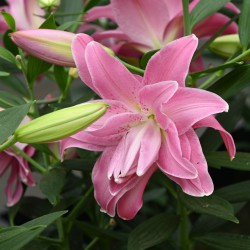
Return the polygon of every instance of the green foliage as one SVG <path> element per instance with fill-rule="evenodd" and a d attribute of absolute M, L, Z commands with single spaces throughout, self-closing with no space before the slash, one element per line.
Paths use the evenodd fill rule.
<path fill-rule="evenodd" d="M 208 234 L 201 237 L 196 238 L 196 240 L 216 249 L 223 250 L 249 250 L 250 248 L 250 236 L 234 234 L 224 233 L 210 233 L 212 234 Z"/>
<path fill-rule="evenodd" d="M 218 11 L 228 2 L 230 2 L 230 0 L 211 0 L 209 1 L 205 0 L 201 0 L 194 8 L 191 13 L 190 16 L 190 22 L 191 28 L 194 28 L 194 26 L 202 21 L 206 18 Z"/>
<path fill-rule="evenodd" d="M 8 13 L 4 11 L 0 11 L 1 14 L 12 31 L 16 31 L 16 26 L 15 21 L 11 14 Z"/>
<path fill-rule="evenodd" d="M 16 129 L 24 118 L 28 112 L 30 108 L 31 103 L 26 103 L 28 104 L 25 104 L 6 109 L 0 112 L 0 144 L 7 140 L 8 137 L 13 134 Z"/>
<path fill-rule="evenodd" d="M 243 47 L 243 50 L 245 50 L 248 48 L 250 40 L 250 17 L 249 19 L 250 11 L 250 1 L 246 0 L 244 0 L 242 5 L 241 10 L 239 21 L 239 35 L 242 47 Z"/>
<path fill-rule="evenodd" d="M 161 243 L 166 240 L 174 233 L 177 228 L 179 223 L 179 219 L 176 215 L 172 214 L 162 213 L 164 214 L 159 214 L 145 221 L 136 227 L 130 234 L 128 240 L 128 250 L 143 250 L 152 247 Z"/>
<path fill-rule="evenodd" d="M 22 247 L 24 246 L 32 240 L 44 230 L 52 223 L 66 213 L 68 211 L 59 211 L 61 212 L 56 212 L 40 217 L 28 222 L 21 225 L 22 226 L 17 226 L 1 229 L 0 230 L 0 239 L 1 237 L 0 245 L 0 249 L 5 249 L 18 250 Z"/>
<path fill-rule="evenodd" d="M 234 216 L 234 212 L 233 208 L 231 204 L 225 200 L 215 195 L 211 195 L 206 197 L 193 197 L 182 193 L 180 197 L 182 201 L 188 208 L 197 213 L 212 215 L 221 218 L 235 223 L 239 223 L 238 219 Z"/>
<path fill-rule="evenodd" d="M 52 205 L 55 206 L 58 202 L 60 193 L 63 187 L 65 182 L 66 172 L 62 169 L 57 169 L 55 168 L 43 175 L 41 180 L 40 183 L 40 188 L 41 190 L 46 196 Z"/>

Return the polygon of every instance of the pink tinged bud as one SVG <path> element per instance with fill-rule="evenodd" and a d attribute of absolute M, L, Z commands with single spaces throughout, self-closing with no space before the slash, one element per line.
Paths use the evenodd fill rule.
<path fill-rule="evenodd" d="M 30 54 L 47 62 L 58 65 L 63 66 L 75 67 L 75 65 L 72 54 L 71 49 L 71 44 L 73 39 L 75 35 L 74 33 L 64 31 L 47 29 L 35 29 L 33 30 L 28 30 L 18 31 L 11 34 L 11 38 L 14 43 L 21 48 Z"/>

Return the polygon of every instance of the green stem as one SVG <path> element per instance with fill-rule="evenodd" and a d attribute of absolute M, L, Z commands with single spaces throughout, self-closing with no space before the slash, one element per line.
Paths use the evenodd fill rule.
<path fill-rule="evenodd" d="M 144 70 L 137 67 L 131 65 L 125 62 L 118 58 L 116 59 L 119 59 L 122 64 L 128 69 L 132 72 L 135 73 L 139 74 L 140 75 L 144 75 Z"/>
<path fill-rule="evenodd" d="M 98 242 L 99 238 L 97 237 L 96 237 L 83 249 L 85 250 L 89 250 Z"/>
<path fill-rule="evenodd" d="M 180 222 L 180 242 L 181 250 L 189 250 L 190 248 L 189 236 L 188 223 L 188 216 L 186 207 L 179 201 L 180 217 L 181 215 Z"/>
<path fill-rule="evenodd" d="M 59 101 L 59 98 L 52 98 L 54 99 L 47 100 L 43 99 L 45 100 L 36 100 L 36 103 L 39 104 L 47 104 L 54 103 Z"/>
<path fill-rule="evenodd" d="M 16 143 L 16 139 L 15 136 L 12 136 L 12 137 L 2 144 L 0 146 L 0 152 L 10 147 Z"/>
<path fill-rule="evenodd" d="M 66 86 L 64 90 L 61 94 L 60 99 L 59 97 L 58 103 L 62 103 L 64 99 L 65 99 L 67 95 L 71 84 L 73 79 L 73 77 L 69 75 L 67 81 Z"/>
<path fill-rule="evenodd" d="M 186 36 L 191 34 L 190 18 L 189 11 L 189 0 L 182 0 L 183 13 L 184 21 L 184 33 Z"/>
<path fill-rule="evenodd" d="M 74 208 L 69 215 L 68 214 L 67 220 L 70 221 L 74 220 L 79 214 L 81 211 L 83 207 L 84 205 L 85 207 L 85 202 L 89 196 L 90 196 L 93 191 L 93 186 L 91 186 L 87 191 L 83 197 L 82 197 L 78 203 Z"/>
<path fill-rule="evenodd" d="M 199 86 L 200 89 L 206 89 L 212 85 L 214 81 L 220 77 L 221 77 L 221 74 L 215 73 Z"/>
<path fill-rule="evenodd" d="M 30 157 L 23 151 L 16 146 L 14 144 L 12 147 L 15 152 L 20 155 L 25 159 L 31 164 L 32 164 L 34 168 L 38 170 L 39 172 L 44 173 L 46 172 L 46 169 L 41 165 Z"/>

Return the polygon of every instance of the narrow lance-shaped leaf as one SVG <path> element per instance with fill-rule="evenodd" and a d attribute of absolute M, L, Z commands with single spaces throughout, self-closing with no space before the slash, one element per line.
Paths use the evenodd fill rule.
<path fill-rule="evenodd" d="M 246 50 L 248 47 L 250 40 L 250 17 L 249 19 L 250 13 L 250 1 L 248 0 L 244 0 L 242 6 L 239 21 L 239 35 L 243 50 Z"/>
<path fill-rule="evenodd" d="M 208 165 L 213 167 L 218 168 L 224 167 L 237 170 L 250 171 L 250 153 L 238 152 L 237 153 L 235 158 L 231 161 L 228 157 L 227 153 L 223 151 L 219 151 L 221 152 L 215 152 L 207 154 L 206 157 L 208 164 Z"/>
<path fill-rule="evenodd" d="M 58 197 L 64 185 L 66 174 L 66 172 L 62 169 L 54 169 L 49 172 L 43 175 L 41 180 L 40 183 L 40 187 L 41 191 L 45 194 L 52 205 L 55 206 L 59 200 L 59 197 Z"/>
<path fill-rule="evenodd" d="M 216 249 L 223 250 L 250 250 L 250 236 L 244 235 L 235 234 L 223 233 L 210 233 L 212 234 L 208 234 L 201 237 L 197 237 L 196 240 Z"/>
<path fill-rule="evenodd" d="M 206 18 L 213 14 L 219 10 L 228 2 L 230 2 L 230 0 L 219 0 L 221 1 L 215 0 L 208 0 L 210 1 L 204 0 L 200 0 L 199 2 L 192 11 L 190 15 L 190 24 L 192 29 L 196 24 L 197 24 Z"/>
<path fill-rule="evenodd" d="M 0 112 L 0 144 L 7 140 L 8 137 L 13 134 L 16 129 L 20 124 L 28 112 L 31 104 L 25 104 L 11 108 L 9 108 Z"/>
<path fill-rule="evenodd" d="M 198 213 L 212 215 L 235 223 L 239 223 L 238 219 L 234 216 L 234 212 L 233 208 L 231 204 L 225 200 L 217 196 L 213 195 L 205 197 L 193 197 L 182 193 L 180 196 L 182 201 L 187 207 L 193 211 Z"/>
<path fill-rule="evenodd" d="M 11 14 L 8 13 L 4 11 L 0 11 L 0 12 L 8 25 L 12 31 L 16 31 L 16 26 L 15 21 Z"/>
<path fill-rule="evenodd" d="M 18 250 L 20 249 L 32 240 L 43 231 L 46 227 L 52 223 L 57 219 L 67 212 L 68 211 L 59 211 L 61 212 L 56 212 L 49 214 L 43 216 L 23 224 L 21 226 L 17 227 L 12 227 L 8 228 L 0 229 L 0 249 L 5 249 Z"/>
<path fill-rule="evenodd" d="M 250 180 L 249 180 L 247 181 L 246 181 L 230 185 L 216 190 L 215 194 L 233 203 L 240 202 L 249 201 L 250 199 L 250 191 L 249 193 L 250 187 Z M 250 160 L 250 157 L 249 158 Z"/>
<path fill-rule="evenodd" d="M 11 63 L 16 64 L 16 59 L 14 55 L 9 51 L 3 47 L 0 47 L 0 58 L 1 58 Z"/>
<path fill-rule="evenodd" d="M 179 219 L 176 215 L 172 214 L 163 213 L 155 216 L 147 220 L 136 227 L 130 234 L 128 240 L 128 250 L 143 250 L 154 246 L 161 243 L 169 238 L 171 235 L 177 228 L 179 223 Z"/>

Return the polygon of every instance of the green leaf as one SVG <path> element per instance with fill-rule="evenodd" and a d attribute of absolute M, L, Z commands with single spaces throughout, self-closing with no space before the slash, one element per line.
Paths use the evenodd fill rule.
<path fill-rule="evenodd" d="M 49 14 L 49 17 L 43 22 L 39 28 L 40 29 L 57 29 L 57 26 L 55 21 L 54 16 L 52 13 L 50 16 Z"/>
<path fill-rule="evenodd" d="M 196 25 L 219 10 L 228 2 L 230 2 L 230 0 L 219 0 L 221 1 L 215 0 L 208 0 L 210 1 L 204 0 L 200 0 L 198 4 L 195 6 L 190 15 L 190 24 L 192 29 L 195 25 Z"/>
<path fill-rule="evenodd" d="M 1 81 L 0 84 L 4 85 L 9 88 L 10 88 L 15 91 L 19 94 L 20 94 L 24 96 L 28 96 L 29 94 L 26 87 L 25 86 L 21 80 L 13 74 L 11 74 L 11 75 L 5 78 L 4 81 Z"/>
<path fill-rule="evenodd" d="M 9 31 L 6 31 L 3 37 L 4 47 L 10 51 L 13 55 L 18 55 L 19 53 L 17 45 L 11 40 L 10 35 L 12 32 L 12 30 L 7 30 Z"/>
<path fill-rule="evenodd" d="M 66 174 L 64 170 L 62 169 L 52 169 L 51 171 L 43 175 L 41 180 L 40 183 L 40 188 L 41 190 L 46 196 L 52 205 L 55 206 L 57 203 L 59 199 L 59 195 L 64 185 L 65 181 Z"/>
<path fill-rule="evenodd" d="M 239 23 L 239 35 L 241 44 L 243 48 L 243 50 L 246 50 L 248 47 L 250 40 L 250 17 L 249 19 L 250 13 L 250 1 L 248 0 L 244 0 L 242 5 L 240 14 Z"/>
<path fill-rule="evenodd" d="M 0 229 L 0 249 L 4 249 L 19 250 L 28 243 L 32 240 L 43 231 L 46 227 L 52 223 L 57 219 L 67 212 L 68 211 L 59 211 L 61 212 L 57 212 L 46 215 L 33 220 L 23 224 L 23 225 L 17 227 L 13 227 L 2 229 Z"/>
<path fill-rule="evenodd" d="M 25 104 L 11 108 L 6 109 L 0 112 L 0 144 L 1 144 L 8 139 L 9 136 L 13 134 L 16 129 L 24 118 L 28 112 L 31 104 L 29 103 L 27 104 Z"/>
<path fill-rule="evenodd" d="M 62 93 L 63 91 L 64 93 L 65 88 L 67 84 L 68 75 L 67 72 L 64 67 L 60 66 L 54 65 L 54 75 L 57 83 Z"/>
<path fill-rule="evenodd" d="M 0 12 L 8 25 L 12 31 L 16 31 L 16 26 L 15 21 L 11 14 L 8 13 L 4 11 L 0 11 Z"/>
<path fill-rule="evenodd" d="M 215 152 L 207 154 L 206 157 L 208 164 L 208 165 L 213 167 L 218 168 L 224 167 L 237 170 L 250 171 L 250 153 L 237 152 L 236 157 L 231 161 L 229 158 L 228 153 L 223 151 L 218 151 L 220 152 Z"/>
<path fill-rule="evenodd" d="M 143 250 L 161 243 L 166 240 L 174 233 L 177 228 L 179 223 L 179 219 L 176 215 L 172 214 L 163 213 L 155 216 L 147 220 L 136 227 L 130 234 L 128 240 L 128 250 Z"/>
<path fill-rule="evenodd" d="M 244 65 L 238 67 L 220 79 L 213 85 L 207 90 L 215 93 L 221 96 L 222 98 L 227 99 L 233 96 L 243 89 L 244 88 L 249 86 L 250 65 Z"/>
<path fill-rule="evenodd" d="M 4 91 L 0 91 L 0 107 L 5 108 L 7 108 L 23 104 L 25 104 L 25 101 L 20 97 L 16 95 L 11 94 L 8 92 Z"/>
<path fill-rule="evenodd" d="M 187 195 L 183 193 L 182 192 L 180 196 L 182 201 L 188 208 L 197 213 L 212 215 L 235 223 L 239 223 L 238 219 L 234 216 L 234 212 L 233 208 L 231 204 L 225 200 L 215 195 L 212 195 L 204 197 L 195 197 Z"/>
<path fill-rule="evenodd" d="M 206 233 L 211 232 L 225 224 L 227 221 L 224 220 L 220 218 L 209 215 L 202 214 L 197 220 L 196 220 L 192 227 L 191 234 L 192 236 L 196 235 L 196 236 L 200 235 L 204 235 Z M 235 213 L 236 214 L 247 204 L 244 202 L 240 203 L 238 203 L 233 205 Z"/>
<path fill-rule="evenodd" d="M 249 180 L 247 181 L 246 181 L 230 185 L 216 190 L 215 194 L 229 201 L 230 202 L 235 203 L 239 202 L 248 201 L 250 200 L 250 191 L 249 193 L 250 187 L 250 180 Z"/>
<path fill-rule="evenodd" d="M 27 74 L 27 79 L 29 83 L 31 88 L 33 87 L 34 82 L 38 76 L 39 76 L 43 73 L 47 71 L 51 66 L 51 64 L 41 60 L 37 58 L 30 55 L 28 57 Z"/>
<path fill-rule="evenodd" d="M 82 1 L 74 1 L 74 3 L 73 5 L 71 1 L 61 1 L 61 3 L 58 9 L 57 8 L 58 13 L 78 13 L 82 11 L 83 14 L 83 5 Z M 57 17 L 56 20 L 60 23 L 65 23 L 71 21 L 76 21 L 77 18 L 73 15 L 74 16 L 67 15 L 63 15 L 65 16 Z"/>
<path fill-rule="evenodd" d="M 3 47 L 0 47 L 0 57 L 7 61 L 11 63 L 16 64 L 16 59 L 14 55 L 9 51 Z"/>
<path fill-rule="evenodd" d="M 77 24 L 81 24 L 83 22 L 81 21 L 70 21 L 65 23 L 64 23 L 56 28 L 58 29 L 56 30 L 67 30 L 72 26 Z"/>
<path fill-rule="evenodd" d="M 147 65 L 147 64 L 150 59 L 155 53 L 159 51 L 160 50 L 154 50 L 150 51 L 143 55 L 142 59 L 140 61 L 140 65 L 142 69 L 145 69 Z"/>
<path fill-rule="evenodd" d="M 216 249 L 223 250 L 250 250 L 250 236 L 236 234 L 222 233 L 210 233 L 212 234 L 208 234 L 201 237 L 197 237 L 196 240 L 203 243 Z"/>

